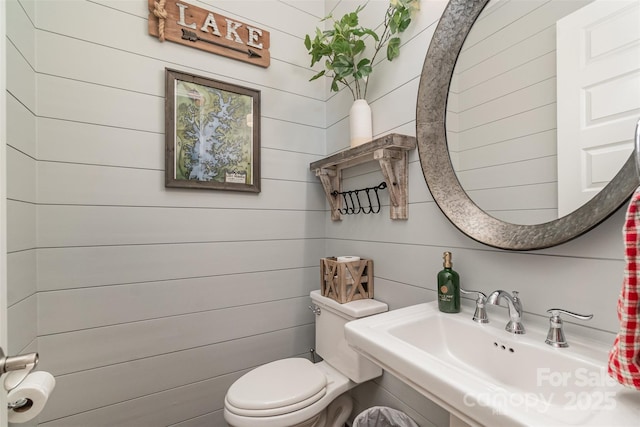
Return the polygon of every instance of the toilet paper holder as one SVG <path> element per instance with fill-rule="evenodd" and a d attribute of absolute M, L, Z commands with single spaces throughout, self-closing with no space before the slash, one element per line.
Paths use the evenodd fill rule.
<path fill-rule="evenodd" d="M 0 346 L 0 376 L 10 372 L 23 371 L 21 377 L 18 381 L 10 383 L 11 384 L 8 388 L 5 380 L 5 390 L 10 391 L 19 385 L 26 377 L 37 365 L 39 361 L 39 357 L 38 353 L 30 353 L 14 356 L 6 356 L 2 348 Z M 8 402 L 8 410 L 22 408 L 30 404 L 29 399 L 21 399 L 15 402 Z"/>
<path fill-rule="evenodd" d="M 38 363 L 39 359 L 38 353 L 30 353 L 21 355 L 13 356 L 5 356 L 3 349 L 0 346 L 0 376 L 8 372 L 21 370 L 28 369 L 29 372 L 35 368 Z"/>
<path fill-rule="evenodd" d="M 7 406 L 8 410 L 11 410 L 26 409 L 25 407 L 32 405 L 32 403 L 29 399 L 23 398 L 21 399 L 20 399 L 15 402 L 8 402 Z"/>

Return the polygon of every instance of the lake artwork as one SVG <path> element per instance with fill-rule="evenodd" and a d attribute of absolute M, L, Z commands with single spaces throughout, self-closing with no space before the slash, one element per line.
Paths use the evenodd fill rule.
<path fill-rule="evenodd" d="M 175 80 L 175 103 L 174 180 L 245 184 L 253 184 L 252 167 L 253 155 L 253 97 L 191 82 Z"/>

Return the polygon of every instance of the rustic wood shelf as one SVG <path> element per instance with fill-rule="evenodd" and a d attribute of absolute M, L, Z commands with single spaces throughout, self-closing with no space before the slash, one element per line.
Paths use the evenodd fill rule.
<path fill-rule="evenodd" d="M 333 195 L 334 191 L 342 192 L 341 178 L 343 169 L 374 160 L 378 161 L 388 189 L 391 203 L 390 219 L 408 219 L 408 201 L 407 197 L 408 179 L 408 152 L 416 147 L 416 137 L 398 134 L 389 134 L 354 148 L 350 148 L 310 164 L 310 168 L 321 181 L 331 209 L 331 218 L 335 221 L 341 220 L 340 209 L 343 203 L 339 196 Z"/>

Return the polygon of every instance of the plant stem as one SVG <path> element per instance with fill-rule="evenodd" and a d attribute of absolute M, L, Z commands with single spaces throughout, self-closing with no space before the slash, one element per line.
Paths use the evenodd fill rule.
<path fill-rule="evenodd" d="M 373 68 L 375 59 L 377 55 L 380 50 L 390 37 L 389 27 L 390 23 L 389 22 L 389 18 L 392 14 L 393 8 L 391 5 L 387 10 L 385 14 L 384 24 L 384 28 L 382 34 L 379 39 L 379 43 L 376 43 L 373 55 L 370 64 Z M 366 83 L 365 82 L 364 97 L 362 98 L 366 99 L 366 97 L 368 86 L 368 79 Z"/>
<path fill-rule="evenodd" d="M 354 91 L 346 80 L 342 80 L 341 83 L 345 85 L 350 91 L 354 100 L 358 98 L 356 98 L 356 93 L 354 93 Z M 356 84 L 356 91 L 357 89 L 358 88 Z"/>

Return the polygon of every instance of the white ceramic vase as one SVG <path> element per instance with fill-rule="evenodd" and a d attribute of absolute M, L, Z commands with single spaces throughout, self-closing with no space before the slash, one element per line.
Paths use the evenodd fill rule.
<path fill-rule="evenodd" d="M 349 116 L 350 130 L 350 143 L 351 147 L 355 147 L 372 140 L 372 117 L 371 108 L 365 99 L 356 99 L 354 102 L 350 110 Z"/>

